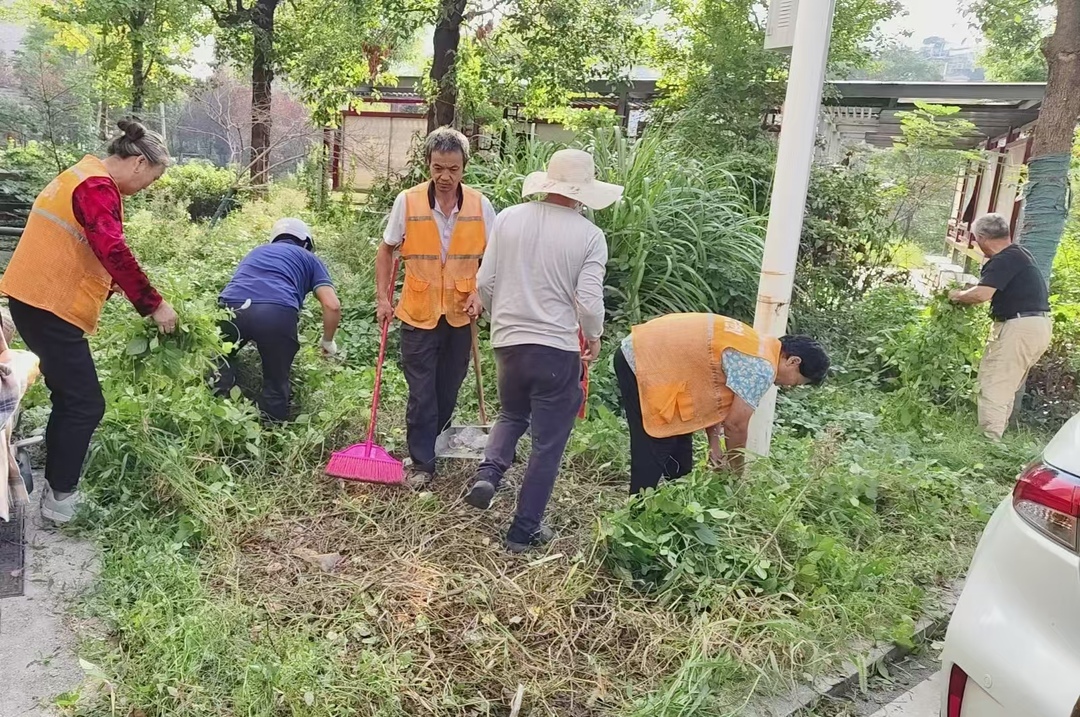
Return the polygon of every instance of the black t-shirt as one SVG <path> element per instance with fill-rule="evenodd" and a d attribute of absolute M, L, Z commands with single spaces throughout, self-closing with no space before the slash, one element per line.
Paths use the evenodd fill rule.
<path fill-rule="evenodd" d="M 1018 313 L 1039 312 L 1050 312 L 1047 285 L 1030 252 L 1019 245 L 1013 244 L 990 258 L 982 267 L 980 285 L 991 287 L 997 290 L 991 299 L 991 315 L 995 320 L 1002 321 L 1016 317 Z"/>

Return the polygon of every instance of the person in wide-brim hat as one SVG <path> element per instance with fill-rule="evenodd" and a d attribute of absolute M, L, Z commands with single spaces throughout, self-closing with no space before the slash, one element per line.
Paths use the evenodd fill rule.
<path fill-rule="evenodd" d="M 532 451 L 522 483 L 516 513 L 506 536 L 506 547 L 516 553 L 553 539 L 553 533 L 542 521 L 574 422 L 583 404 L 583 362 L 597 358 L 604 321 L 603 286 L 608 253 L 604 233 L 579 211 L 582 205 L 599 211 L 620 199 L 622 187 L 597 180 L 592 155 L 568 148 L 554 153 L 545 172 L 535 172 L 524 181 L 523 196 L 545 195 L 541 200 L 526 202 L 506 209 L 497 217 L 478 275 L 478 292 L 491 317 L 491 342 L 496 354 L 501 411 L 487 444 L 484 457 L 464 501 L 482 510 L 488 507 L 514 456 L 519 438 L 531 427 Z M 584 351 L 578 336 L 585 337 Z"/>
<path fill-rule="evenodd" d="M 546 171 L 533 172 L 526 177 L 523 187 L 522 196 L 527 197 L 539 194 L 557 195 L 566 197 L 594 210 L 601 210 L 613 204 L 621 198 L 623 191 L 622 186 L 600 181 L 595 178 L 595 170 L 593 158 L 589 153 L 575 149 L 565 149 L 554 152 Z"/>

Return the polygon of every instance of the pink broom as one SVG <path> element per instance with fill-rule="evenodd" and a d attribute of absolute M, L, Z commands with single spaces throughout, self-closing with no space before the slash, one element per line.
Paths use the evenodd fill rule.
<path fill-rule="evenodd" d="M 326 468 L 326 473 L 331 476 L 347 480 L 392 485 L 404 483 L 404 468 L 402 463 L 394 458 L 383 448 L 374 444 L 374 440 L 381 387 L 381 380 L 390 320 L 386 320 L 382 326 L 372 405 L 367 437 L 366 441 L 333 454 Z M 397 276 L 398 263 L 396 259 L 390 285 L 390 299 L 392 304 L 394 283 Z"/>

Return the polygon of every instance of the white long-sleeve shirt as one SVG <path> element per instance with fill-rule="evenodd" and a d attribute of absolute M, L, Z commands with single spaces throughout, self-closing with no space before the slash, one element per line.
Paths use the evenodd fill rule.
<path fill-rule="evenodd" d="M 479 295 L 491 318 L 492 345 L 496 348 L 518 345 L 535 344 L 575 352 L 579 350 L 578 325 L 589 340 L 599 339 L 603 332 L 604 317 L 603 288 L 608 252 L 604 233 L 589 220 L 571 208 L 540 201 L 534 201 L 510 207 L 499 214 L 495 221 L 477 278 Z"/>

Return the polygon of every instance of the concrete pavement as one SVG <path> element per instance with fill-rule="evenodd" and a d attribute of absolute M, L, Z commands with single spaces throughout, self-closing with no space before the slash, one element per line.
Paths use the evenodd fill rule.
<path fill-rule="evenodd" d="M 938 676 L 936 675 L 930 679 L 924 681 L 875 713 L 870 717 L 939 717 L 941 691 Z"/>
<path fill-rule="evenodd" d="M 45 525 L 38 511 L 41 489 L 31 495 L 32 503 L 26 518 L 26 572 L 23 596 L 0 599 L 0 663 L 4 668 L 4 679 L 0 680 L 0 717 L 45 717 L 56 713 L 49 705 L 60 694 L 77 689 L 85 678 L 76 653 L 77 639 L 66 614 L 68 606 L 93 582 L 99 568 L 93 544 Z M 38 475 L 38 486 L 45 485 L 42 477 Z"/>

